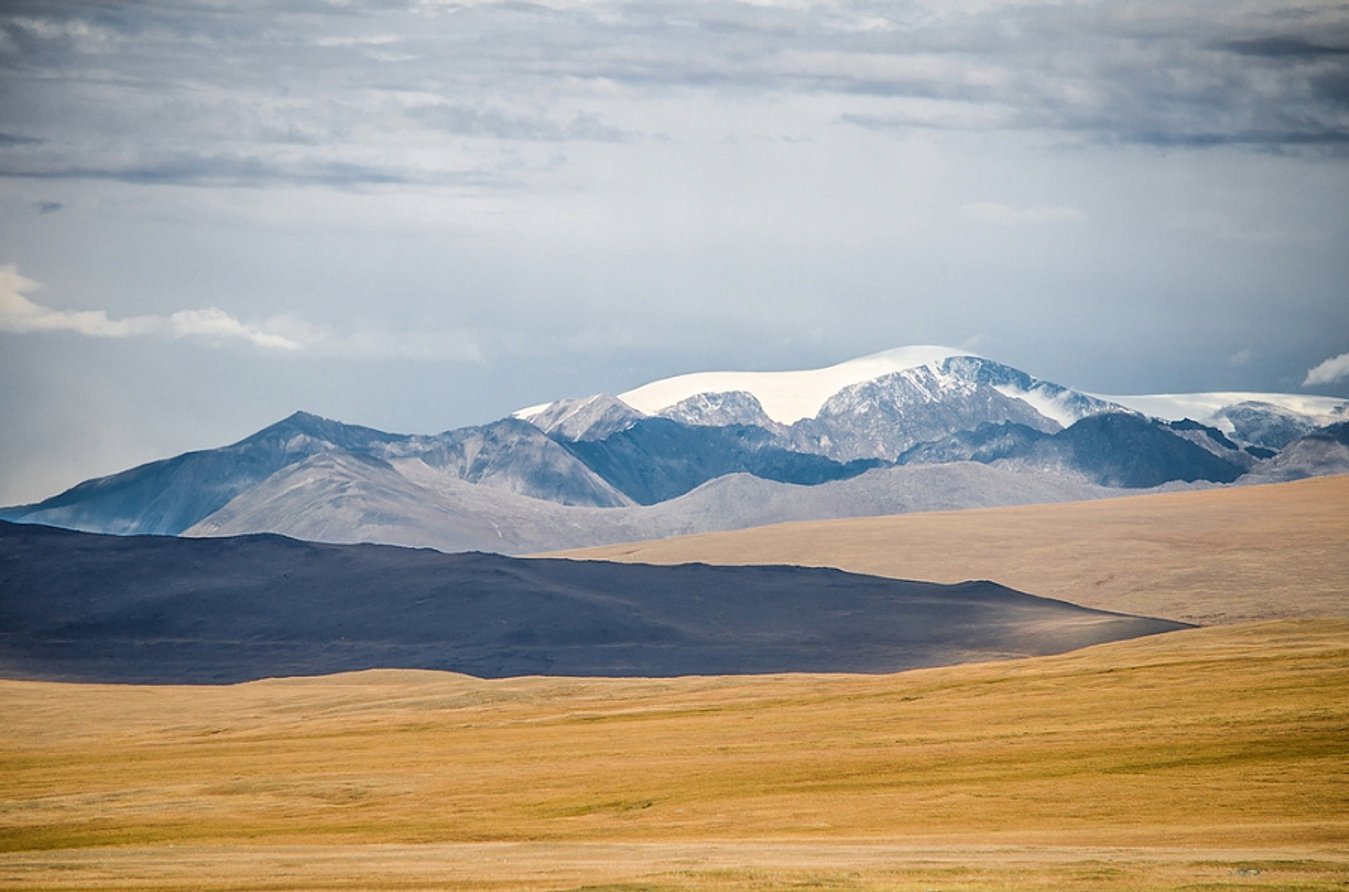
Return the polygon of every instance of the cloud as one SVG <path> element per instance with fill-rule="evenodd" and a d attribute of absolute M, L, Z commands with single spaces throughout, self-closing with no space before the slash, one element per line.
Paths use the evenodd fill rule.
<path fill-rule="evenodd" d="M 1322 56 L 1349 55 L 1349 46 L 1334 46 L 1316 43 L 1302 38 L 1285 36 L 1271 36 L 1259 38 L 1229 41 L 1219 46 L 1224 49 L 1242 55 L 1270 58 L 1312 58 Z"/>
<path fill-rule="evenodd" d="M 289 350 L 300 350 L 302 345 L 284 336 L 249 327 L 218 308 L 210 307 L 203 309 L 193 309 L 176 311 L 167 317 L 167 328 L 173 337 L 197 337 L 227 339 L 235 338 L 244 340 L 266 349 Z"/>
<path fill-rule="evenodd" d="M 0 330 L 19 333 L 66 331 L 97 338 L 122 338 L 138 336 L 195 337 L 218 340 L 243 340 L 261 348 L 279 350 L 298 350 L 302 345 L 287 338 L 245 325 L 222 310 L 213 307 L 199 310 L 181 310 L 167 316 L 145 315 L 113 320 L 105 310 L 60 310 L 44 306 L 29 299 L 25 293 L 39 289 L 40 284 L 19 274 L 15 264 L 0 266 Z"/>
<path fill-rule="evenodd" d="M 927 0 L 892 8 L 865 3 L 639 4 L 620 2 L 452 3 L 453 15 L 427 17 L 416 10 L 302 2 L 253 8 L 247 17 L 226 16 L 210 5 L 174 1 L 95 15 L 84 5 L 23 0 L 0 23 L 10 100 L 0 115 L 0 176 L 229 187 L 298 184 L 341 190 L 367 185 L 416 188 L 430 183 L 506 191 L 518 183 L 500 174 L 500 153 L 542 142 L 627 143 L 655 152 L 633 132 L 669 134 L 676 143 L 700 140 L 720 103 L 740 120 L 786 97 L 814 100 L 837 126 L 899 136 L 916 128 L 1041 135 L 1058 143 L 1152 147 L 1167 151 L 1231 150 L 1316 155 L 1349 153 L 1349 34 L 1333 5 L 1303 4 L 1273 15 L 1256 4 L 1213 5 L 1199 0 L 1129 4 L 1005 2 L 950 6 Z M 319 147 L 309 152 L 286 151 L 297 139 Z M 447 136 L 487 137 L 447 146 Z M 277 90 L 277 70 L 286 70 L 285 90 Z"/>
<path fill-rule="evenodd" d="M 1082 221 L 1086 216 L 1076 208 L 1060 206 L 1032 206 L 1020 208 L 989 202 L 963 204 L 960 209 L 962 215 L 979 222 L 996 225 L 1030 225 Z"/>
<path fill-rule="evenodd" d="M 146 156 L 127 163 L 111 159 L 87 159 L 95 163 L 80 163 L 67 166 L 40 161 L 0 163 L 0 176 L 36 180 L 104 180 L 141 185 L 169 185 L 263 187 L 278 185 L 321 185 L 336 188 L 404 184 L 412 182 L 414 178 L 406 172 L 387 167 L 343 161 L 308 159 L 286 160 L 255 155 L 179 153 L 162 157 Z"/>
<path fill-rule="evenodd" d="M 985 332 L 976 332 L 966 338 L 957 345 L 960 349 L 974 351 L 989 343 L 990 339 L 989 335 Z"/>
<path fill-rule="evenodd" d="M 607 125 L 595 114 L 577 113 L 570 122 L 561 123 L 541 117 L 514 114 L 495 108 L 443 103 L 420 106 L 409 110 L 409 116 L 439 130 L 457 135 L 506 139 L 549 141 L 579 140 L 584 141 L 619 142 L 628 138 L 623 132 Z"/>
<path fill-rule="evenodd" d="M 314 42 L 317 46 L 333 48 L 368 46 L 384 46 L 399 43 L 402 38 L 394 34 L 377 34 L 375 35 L 359 35 L 345 36 L 327 35 L 316 38 Z"/>
<path fill-rule="evenodd" d="M 290 317 L 280 317 L 262 325 L 249 325 L 217 307 L 179 310 L 166 315 L 141 315 L 116 319 L 103 310 L 65 310 L 48 307 L 33 301 L 26 295 L 41 288 L 40 284 L 18 273 L 17 264 L 0 265 L 0 331 L 22 334 L 65 331 L 94 338 L 158 337 L 172 339 L 194 339 L 218 343 L 242 342 L 266 351 L 358 359 L 388 359 L 435 360 L 478 363 L 483 361 L 483 353 L 471 333 L 452 331 L 397 332 L 374 327 L 352 332 L 338 332 Z"/>
<path fill-rule="evenodd" d="M 1234 368 L 1244 367 L 1250 364 L 1254 358 L 1254 352 L 1249 348 L 1243 348 L 1230 355 L 1227 359 L 1228 365 Z"/>
<path fill-rule="evenodd" d="M 1342 380 L 1349 379 L 1349 353 L 1344 353 L 1327 359 L 1308 371 L 1301 386 L 1306 387 L 1331 384 Z"/>

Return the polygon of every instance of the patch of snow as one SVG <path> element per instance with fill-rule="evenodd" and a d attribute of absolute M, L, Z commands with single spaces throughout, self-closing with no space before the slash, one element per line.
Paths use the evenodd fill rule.
<path fill-rule="evenodd" d="M 1024 402 L 1040 414 L 1066 428 L 1082 418 L 1081 414 L 1068 407 L 1062 397 L 1071 395 L 1072 391 L 1065 391 L 1057 397 L 1039 389 L 1025 390 L 1012 385 L 995 385 L 994 389 L 1004 396 Z"/>
<path fill-rule="evenodd" d="M 925 365 L 934 367 L 951 356 L 975 356 L 971 352 L 947 347 L 925 345 L 898 348 L 851 360 L 821 369 L 771 372 L 707 372 L 687 374 L 652 382 L 619 395 L 622 400 L 639 411 L 653 415 L 690 397 L 703 393 L 748 392 L 758 400 L 767 416 L 778 423 L 787 424 L 816 416 L 826 401 L 845 387 L 876 379 L 885 375 Z M 524 417 L 529 410 L 521 410 L 517 415 Z"/>
<path fill-rule="evenodd" d="M 557 401 L 534 405 L 511 412 L 511 417 L 526 421 L 530 421 L 535 417 L 554 405 Z"/>
<path fill-rule="evenodd" d="M 1096 395 L 1100 399 L 1110 401 L 1150 416 L 1170 420 L 1188 418 L 1215 427 L 1229 434 L 1234 430 L 1231 421 L 1218 414 L 1224 409 L 1245 402 L 1266 403 L 1306 417 L 1322 425 L 1345 419 L 1346 407 L 1349 401 L 1339 398 L 1293 394 L 1236 392 L 1210 392 L 1204 393 L 1108 396 Z"/>

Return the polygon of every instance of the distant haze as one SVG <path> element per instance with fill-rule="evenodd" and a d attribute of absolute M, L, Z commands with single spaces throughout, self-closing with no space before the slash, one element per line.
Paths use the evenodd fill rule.
<path fill-rule="evenodd" d="M 1082 390 L 1108 394 L 1240 390 L 1349 395 L 1349 15 L 1337 4 L 1229 3 L 832 3 L 408 3 L 134 4 L 15 1 L 0 16 L 0 505 L 42 498 L 90 476 L 238 439 L 298 409 L 396 432 L 439 432 L 566 396 L 625 391 L 680 372 L 814 368 L 906 344 L 951 344 Z"/>

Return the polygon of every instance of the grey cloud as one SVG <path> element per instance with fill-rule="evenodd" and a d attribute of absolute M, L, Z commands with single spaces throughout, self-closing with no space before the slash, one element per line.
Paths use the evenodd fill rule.
<path fill-rule="evenodd" d="M 409 116 L 439 130 L 458 135 L 513 140 L 562 141 L 576 140 L 610 142 L 625 141 L 629 136 L 622 131 L 606 125 L 598 115 L 587 113 L 577 113 L 570 122 L 562 123 L 546 118 L 510 113 L 497 108 L 442 103 L 414 107 L 407 112 Z"/>
<path fill-rule="evenodd" d="M 281 184 L 320 185 L 338 188 L 411 183 L 415 180 L 404 172 L 338 161 L 309 162 L 288 164 L 247 156 L 182 154 L 160 159 L 147 159 L 131 164 L 50 166 L 39 163 L 30 165 L 0 164 L 0 177 L 47 180 L 77 179 L 104 180 L 143 185 L 230 186 L 261 187 Z"/>
<path fill-rule="evenodd" d="M 1224 133 L 1205 132 L 1183 133 L 1156 131 L 1143 131 L 1123 135 L 1126 141 L 1162 147 L 1203 148 L 1219 146 L 1252 146 L 1275 150 L 1287 147 L 1336 147 L 1349 145 L 1349 130 L 1298 131 L 1294 130 L 1274 131 L 1240 131 Z"/>
<path fill-rule="evenodd" d="M 64 203 L 57 201 L 44 201 L 37 204 L 36 210 L 39 215 L 46 215 L 58 212 L 66 207 Z"/>
<path fill-rule="evenodd" d="M 259 186 L 286 182 L 337 188 L 446 182 L 510 188 L 491 141 L 634 143 L 636 129 L 624 117 L 650 98 L 696 101 L 763 94 L 818 96 L 836 102 L 835 122 L 880 131 L 917 127 L 1044 133 L 1049 139 L 1194 150 L 1222 147 L 1275 152 L 1342 153 L 1349 128 L 1349 49 L 1317 8 L 1282 10 L 1275 30 L 1270 15 L 1197 3 L 1006 5 L 952 12 L 939 5 L 896 8 L 860 3 L 774 7 L 755 4 L 605 3 L 566 6 L 508 3 L 437 7 L 296 1 L 207 7 L 185 3 L 119 7 L 99 4 L 16 3 L 0 25 L 14 45 L 0 55 L 10 100 L 0 111 L 0 146 L 34 154 L 7 160 L 0 174 L 17 177 L 107 179 L 124 182 Z M 419 169 L 400 156 L 394 146 L 412 143 L 423 160 L 449 135 L 482 139 L 452 174 Z M 947 103 L 941 114 L 917 115 L 901 106 L 913 99 Z M 277 159 L 273 145 L 322 147 L 320 151 Z M 90 63 L 86 50 L 101 42 L 120 47 Z M 663 132 L 697 125 L 692 119 L 668 126 L 659 121 L 640 128 Z M 104 159 L 97 147 L 117 144 L 125 157 Z M 395 62 L 371 58 L 380 47 L 396 47 Z M 50 135 L 52 145 L 27 142 L 26 131 Z"/>
<path fill-rule="evenodd" d="M 1349 55 L 1349 46 L 1332 46 L 1313 42 L 1299 37 L 1273 36 L 1249 39 L 1229 41 L 1218 46 L 1238 54 L 1271 58 L 1313 58 L 1323 56 Z"/>

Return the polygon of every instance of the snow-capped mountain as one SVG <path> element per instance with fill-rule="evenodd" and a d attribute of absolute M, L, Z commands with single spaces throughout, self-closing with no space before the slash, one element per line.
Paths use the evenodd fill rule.
<path fill-rule="evenodd" d="M 1214 392 L 1208 393 L 1117 396 L 1100 398 L 1149 416 L 1172 420 L 1188 418 L 1216 428 L 1244 444 L 1274 449 L 1279 449 L 1319 428 L 1349 419 L 1349 401 L 1331 397 L 1303 395 L 1238 392 Z"/>
<path fill-rule="evenodd" d="M 580 399 L 566 399 L 516 412 L 511 416 L 532 424 L 548 435 L 571 441 L 600 440 L 627 427 L 634 422 L 647 416 L 631 407 L 618 398 L 607 394 L 602 394 Z"/>
<path fill-rule="evenodd" d="M 893 349 L 815 370 L 763 372 L 707 372 L 682 375 L 653 382 L 619 394 L 619 400 L 648 415 L 663 414 L 664 410 L 698 395 L 742 392 L 752 395 L 765 415 L 773 421 L 785 425 L 816 416 L 827 401 L 846 387 L 874 380 L 899 371 L 937 364 L 956 356 L 971 355 L 964 351 L 938 346 L 914 346 Z M 738 423 L 754 423 L 746 418 Z"/>
<path fill-rule="evenodd" d="M 193 534 L 275 531 L 343 542 L 370 536 L 388 542 L 517 551 L 578 545 L 795 519 L 1101 496 L 1129 488 L 1296 477 L 1342 469 L 1343 435 L 1317 432 L 1349 418 L 1349 401 L 1300 395 L 1225 393 L 1114 397 L 1076 391 L 967 351 L 925 345 L 896 349 L 812 371 L 695 373 L 656 381 L 628 391 L 545 403 L 489 424 L 428 435 L 391 434 L 299 412 L 230 446 L 178 456 L 84 483 L 35 505 L 0 510 L 0 518 L 107 532 Z M 933 488 L 938 469 L 951 469 L 946 495 Z"/>
<path fill-rule="evenodd" d="M 910 448 L 988 423 L 1014 422 L 1050 434 L 1094 414 L 1129 411 L 1171 422 L 1191 419 L 1235 439 L 1239 445 L 1278 449 L 1320 427 L 1349 418 L 1349 400 L 1290 394 L 1232 393 L 1112 396 L 1077 391 L 970 352 L 941 346 L 919 346 L 890 350 L 816 370 L 772 372 L 707 372 L 662 379 L 622 393 L 530 407 L 515 414 L 567 439 L 600 440 L 645 416 L 659 416 L 686 424 L 711 426 L 752 425 L 773 433 L 782 447 L 821 455 L 843 462 L 859 459 L 893 460 Z M 576 405 L 604 404 L 611 420 L 600 435 L 573 436 L 556 428 L 549 418 Z"/>

